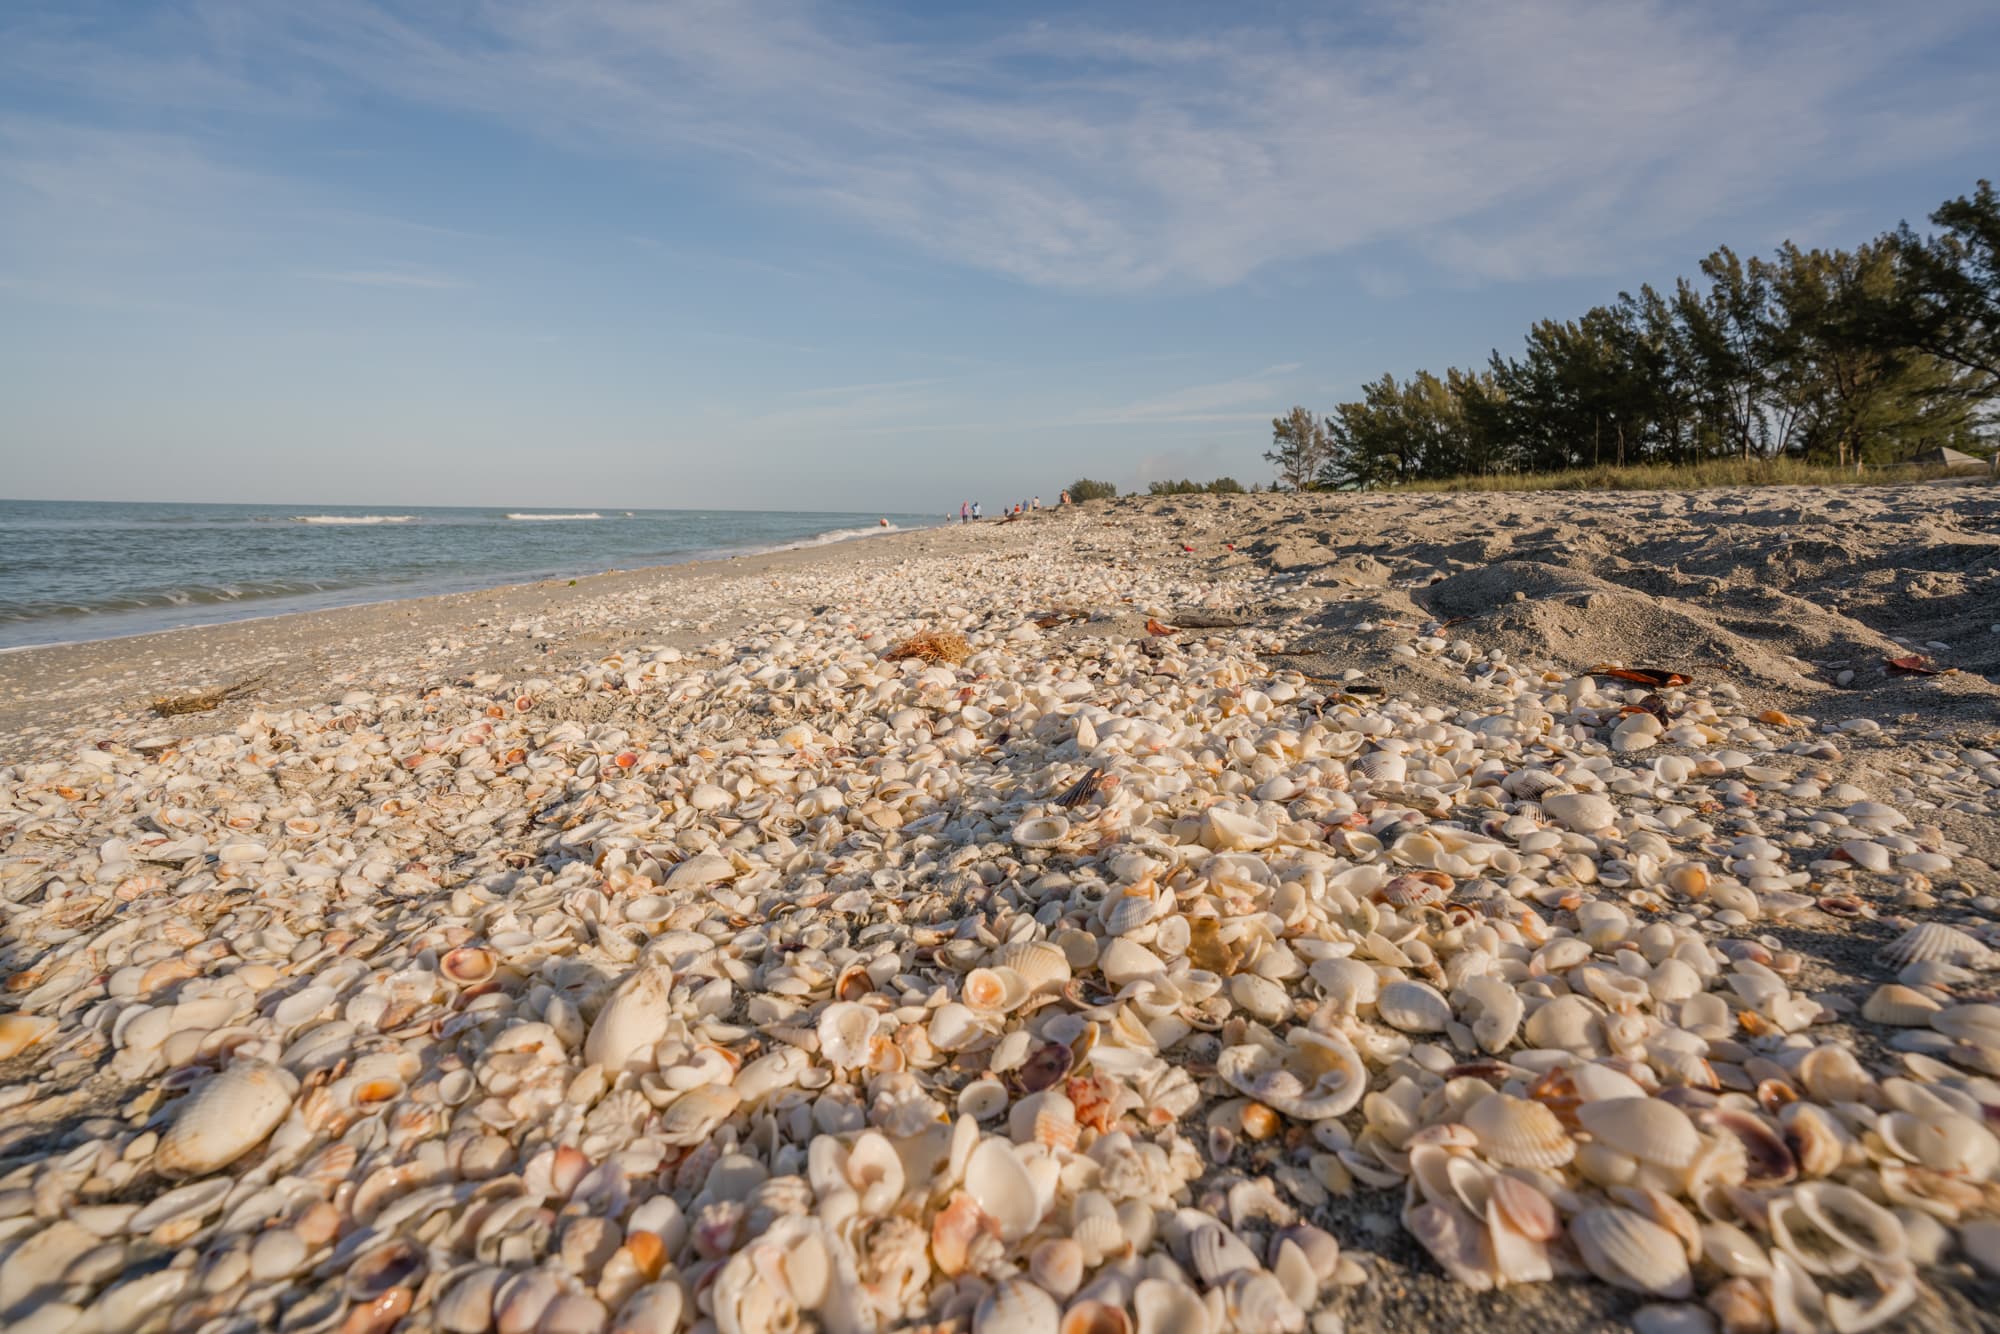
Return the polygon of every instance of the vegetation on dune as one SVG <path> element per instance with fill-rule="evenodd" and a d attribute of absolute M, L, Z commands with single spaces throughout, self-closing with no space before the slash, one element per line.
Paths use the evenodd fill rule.
<path fill-rule="evenodd" d="M 1079 503 L 1095 500 L 1115 498 L 1119 493 L 1115 484 L 1091 479 L 1080 479 L 1071 483 L 1067 489 L 1072 501 Z"/>
<path fill-rule="evenodd" d="M 1148 484 L 1148 495 L 1204 494 L 1246 494 L 1246 488 L 1233 478 L 1223 477 L 1207 483 L 1202 483 L 1189 480 L 1167 480 L 1155 481 Z"/>
<path fill-rule="evenodd" d="M 1287 487 L 1374 488 L 1437 482 L 1512 488 L 1526 475 L 1556 475 L 1557 485 L 1584 486 L 1583 476 L 1621 477 L 1633 465 L 1649 465 L 1646 482 L 1606 481 L 1604 485 L 1722 485 L 1732 481 L 1664 480 L 1659 468 L 1707 478 L 1718 460 L 1740 464 L 1740 480 L 1776 481 L 1775 464 L 1804 465 L 1814 481 L 1851 480 L 1855 464 L 1901 461 L 1936 447 L 1985 454 L 2000 382 L 2000 196 L 1983 180 L 1973 195 L 1947 202 L 1930 219 L 1939 231 L 1923 236 L 1906 224 L 1851 251 L 1806 250 L 1787 242 L 1773 257 L 1744 260 L 1725 247 L 1701 261 L 1701 281 L 1678 280 L 1669 294 L 1647 286 L 1570 321 L 1540 321 L 1529 332 L 1521 356 L 1493 353 L 1485 369 L 1384 376 L 1322 418 L 1301 406 L 1273 421 L 1273 448 L 1265 455 Z"/>
<path fill-rule="evenodd" d="M 1694 490 L 1746 486 L 1809 486 L 1869 484 L 1904 484 L 1953 476 L 1952 469 L 1904 467 L 1857 471 L 1853 469 L 1786 458 L 1770 459 L 1716 459 L 1681 465 L 1658 464 L 1596 467 L 1541 473 L 1503 473 L 1408 481 L 1379 488 L 1386 491 L 1435 492 Z"/>

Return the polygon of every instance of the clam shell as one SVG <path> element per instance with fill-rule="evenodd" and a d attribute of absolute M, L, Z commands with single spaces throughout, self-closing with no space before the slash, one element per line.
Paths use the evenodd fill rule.
<path fill-rule="evenodd" d="M 976 968 L 966 975 L 960 991 L 963 1003 L 974 1015 L 987 1016 L 1004 1015 L 1027 1000 L 1032 990 L 1027 981 L 1011 968 Z"/>
<path fill-rule="evenodd" d="M 1011 832 L 1012 841 L 1018 846 L 1030 849 L 1049 849 L 1058 846 L 1069 833 L 1072 824 L 1066 817 L 1058 815 L 1045 815 L 1024 820 L 1017 824 Z"/>
<path fill-rule="evenodd" d="M 1253 1043 L 1225 1048 L 1216 1061 L 1216 1074 L 1239 1091 L 1280 1112 L 1306 1120 L 1320 1120 L 1345 1113 L 1359 1103 L 1367 1090 L 1367 1071 L 1358 1052 L 1343 1038 L 1295 1028 L 1288 1036 L 1286 1049 L 1280 1054 Z"/>
<path fill-rule="evenodd" d="M 1607 797 L 1597 793 L 1561 793 L 1546 797 L 1540 804 L 1544 813 L 1566 829 L 1580 833 L 1594 833 L 1613 825 L 1616 820 L 1616 809 Z"/>
<path fill-rule="evenodd" d="M 156 1171 L 169 1178 L 205 1175 L 235 1162 L 262 1142 L 285 1117 L 298 1090 L 298 1080 L 281 1068 L 263 1061 L 239 1060 L 198 1086 L 179 1106 L 172 1125 L 160 1140 L 151 1163 Z"/>
<path fill-rule="evenodd" d="M 1132 1305 L 1135 1317 L 1137 1334 L 1211 1334 L 1212 1326 L 1207 1309 L 1193 1289 L 1182 1283 L 1160 1278 L 1144 1278 L 1133 1289 Z"/>
<path fill-rule="evenodd" d="M 1452 1020 L 1451 1004 L 1435 989 L 1423 983 L 1400 979 L 1383 986 L 1376 1000 L 1376 1011 L 1385 1023 L 1404 1032 L 1442 1032 Z"/>
<path fill-rule="evenodd" d="M 1569 1236 L 1587 1267 L 1603 1281 L 1627 1290 L 1677 1299 L 1691 1296 L 1693 1285 L 1684 1245 L 1670 1231 L 1627 1209 L 1603 1206 L 1584 1209 L 1570 1221 Z"/>
<path fill-rule="evenodd" d="M 816 1026 L 822 1056 L 839 1071 L 855 1070 L 868 1062 L 870 1051 L 870 1041 L 877 1029 L 878 1019 L 873 1009 L 856 1002 L 841 1001 L 828 1005 L 821 1015 Z"/>
<path fill-rule="evenodd" d="M 669 998 L 673 975 L 667 969 L 656 967 L 642 967 L 626 978 L 614 992 L 592 1023 L 584 1045 L 584 1059 L 612 1073 L 652 1069 L 654 1047 L 665 1034 L 670 1014 Z"/>
<path fill-rule="evenodd" d="M 989 1218 L 1003 1241 L 1016 1241 L 1033 1230 L 1041 1215 L 1035 1184 L 1012 1145 L 1003 1140 L 989 1138 L 981 1141 L 973 1151 L 965 1172 L 965 1189 L 982 1212 Z"/>
<path fill-rule="evenodd" d="M 1924 1027 L 1930 1025 L 1932 1018 L 1942 1008 L 1935 1000 L 1907 986 L 1891 983 L 1877 988 L 1863 1005 L 1862 1016 L 1871 1022 L 1898 1027 Z"/>

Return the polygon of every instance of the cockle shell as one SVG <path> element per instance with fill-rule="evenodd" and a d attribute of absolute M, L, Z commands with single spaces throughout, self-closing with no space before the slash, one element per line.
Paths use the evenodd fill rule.
<path fill-rule="evenodd" d="M 1461 1118 L 1478 1138 L 1480 1152 L 1493 1161 L 1508 1166 L 1551 1168 L 1569 1162 L 1575 1155 L 1576 1145 L 1555 1114 L 1539 1102 L 1498 1093 L 1479 1099 Z"/>
<path fill-rule="evenodd" d="M 1680 1241 L 1668 1230 L 1630 1210 L 1616 1207 L 1591 1207 L 1583 1210 L 1570 1221 L 1569 1236 L 1586 1265 L 1603 1281 L 1627 1290 L 1673 1298 L 1686 1298 L 1693 1290 L 1687 1255 Z"/>
<path fill-rule="evenodd" d="M 1561 793 L 1548 796 L 1540 803 L 1544 813 L 1565 828 L 1580 833 L 1594 833 L 1613 825 L 1616 820 L 1616 809 L 1606 796 L 1595 793 Z"/>
<path fill-rule="evenodd" d="M 1994 952 L 1971 935 L 1943 923 L 1926 922 L 1913 927 L 1883 948 L 1882 953 L 1885 958 L 1898 964 L 1920 961 L 1936 961 L 1978 968 L 1991 967 Z"/>
<path fill-rule="evenodd" d="M 584 1045 L 584 1058 L 611 1073 L 652 1069 L 652 1050 L 664 1035 L 670 1014 L 669 1003 L 672 974 L 668 969 L 646 965 L 629 976 L 613 993 L 593 1022 Z"/>
<path fill-rule="evenodd" d="M 976 1015 L 989 1016 L 1003 1015 L 1018 1007 L 1027 1000 L 1032 990 L 1027 981 L 1011 968 L 976 968 L 966 975 L 960 991 L 964 1005 Z"/>
<path fill-rule="evenodd" d="M 1863 1005 L 1862 1016 L 1871 1022 L 1898 1027 L 1924 1027 L 1930 1024 L 1933 1016 L 1942 1008 L 1935 1000 L 1907 986 L 1891 983 L 1877 988 Z"/>
<path fill-rule="evenodd" d="M 1582 1128 L 1599 1141 L 1624 1154 L 1670 1168 L 1685 1168 L 1701 1148 L 1701 1136 L 1686 1113 L 1661 1099 L 1639 1097 L 1584 1102 L 1575 1111 Z"/>
<path fill-rule="evenodd" d="M 229 1165 L 261 1143 L 285 1117 L 298 1090 L 298 1081 L 284 1069 L 263 1061 L 239 1060 L 198 1086 L 178 1106 L 172 1125 L 161 1138 L 151 1162 L 155 1170 L 165 1177 L 201 1176 Z"/>
<path fill-rule="evenodd" d="M 1071 979 L 1071 968 L 1067 958 L 1060 946 L 1048 941 L 1016 941 L 996 951 L 993 962 L 995 967 L 1009 969 L 1019 975 L 1032 994 L 1057 988 Z"/>

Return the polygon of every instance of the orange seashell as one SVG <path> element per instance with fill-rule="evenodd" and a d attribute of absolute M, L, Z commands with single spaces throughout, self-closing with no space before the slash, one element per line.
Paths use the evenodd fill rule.
<path fill-rule="evenodd" d="M 514 707 L 517 712 L 528 712 L 534 707 L 535 701 L 531 696 L 521 696 L 514 700 Z"/>
<path fill-rule="evenodd" d="M 488 706 L 484 712 L 486 717 L 493 718 L 502 718 L 506 716 L 506 712 L 504 708 L 496 703 Z"/>
<path fill-rule="evenodd" d="M 400 1082 L 390 1079 L 376 1079 L 366 1081 L 355 1088 L 354 1095 L 357 1103 L 368 1104 L 386 1101 L 399 1095 L 402 1090 Z"/>
<path fill-rule="evenodd" d="M 620 752 L 613 760 L 617 767 L 628 770 L 632 768 L 638 763 L 639 757 L 635 752 Z"/>
<path fill-rule="evenodd" d="M 970 1246 L 984 1232 L 997 1232 L 997 1225 L 985 1215 L 971 1195 L 960 1191 L 954 1192 L 945 1209 L 939 1212 L 933 1222 L 931 1236 L 932 1257 L 938 1268 L 948 1277 L 954 1277 L 965 1270 Z"/>
<path fill-rule="evenodd" d="M 524 748 L 517 747 L 507 750 L 504 759 L 509 766 L 521 764 L 525 760 L 526 752 Z"/>
<path fill-rule="evenodd" d="M 643 1230 L 637 1230 L 626 1237 L 624 1247 L 640 1274 L 649 1282 L 657 1278 L 663 1267 L 666 1256 L 663 1242 L 657 1234 Z"/>

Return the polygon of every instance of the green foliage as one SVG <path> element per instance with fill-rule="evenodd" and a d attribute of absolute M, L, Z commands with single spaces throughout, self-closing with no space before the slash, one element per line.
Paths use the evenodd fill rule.
<path fill-rule="evenodd" d="M 1067 489 L 1072 501 L 1079 503 L 1095 500 L 1115 498 L 1118 494 L 1118 488 L 1112 483 L 1088 479 L 1080 479 L 1071 483 Z"/>
<path fill-rule="evenodd" d="M 1245 494 L 1245 488 L 1233 478 L 1223 477 L 1207 483 L 1201 483 L 1188 480 L 1171 480 L 1155 481 L 1148 484 L 1148 494 L 1155 496 L 1185 494 Z"/>
<path fill-rule="evenodd" d="M 1645 287 L 1572 320 L 1535 323 L 1519 355 L 1492 354 L 1485 370 L 1382 376 L 1322 420 L 1300 407 L 1273 422 L 1274 448 L 1266 454 L 1286 486 L 1377 488 L 1439 480 L 1667 467 L 1688 469 L 1731 458 L 1748 467 L 1781 460 L 1834 469 L 1899 460 L 1941 445 L 1978 452 L 1982 417 L 2000 397 L 2000 198 L 1984 180 L 1972 196 L 1950 201 L 1931 217 L 1940 232 L 1922 237 L 1907 226 L 1850 251 L 1803 250 L 1789 242 L 1771 257 L 1743 259 L 1724 247 L 1700 262 L 1700 280 L 1679 279 L 1669 294 Z"/>

